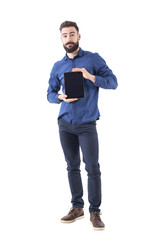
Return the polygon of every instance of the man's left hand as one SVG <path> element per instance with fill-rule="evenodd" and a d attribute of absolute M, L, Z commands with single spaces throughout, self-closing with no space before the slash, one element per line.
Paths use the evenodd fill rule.
<path fill-rule="evenodd" d="M 72 72 L 82 72 L 84 78 L 91 80 L 93 82 L 95 82 L 95 76 L 91 74 L 84 68 L 74 68 L 73 67 Z"/>

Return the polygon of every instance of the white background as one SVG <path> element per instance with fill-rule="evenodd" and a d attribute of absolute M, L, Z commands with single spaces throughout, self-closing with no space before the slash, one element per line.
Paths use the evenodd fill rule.
<path fill-rule="evenodd" d="M 1 140 L 0 161 L 0 240 L 13 239 L 39 239 L 84 239 L 87 235 L 91 239 L 125 240 L 140 239 L 160 240 L 160 195 L 159 190 L 160 176 L 159 161 L 160 123 L 159 104 L 160 100 L 159 87 L 160 76 L 159 72 L 160 52 L 159 22 L 160 22 L 158 1 L 138 0 L 100 0 L 84 1 L 18 0 L 13 1 L 2 0 L 0 4 L 0 106 L 0 136 Z M 118 79 L 119 86 L 116 91 L 100 89 L 99 107 L 101 114 L 101 119 L 97 123 L 100 147 L 100 161 L 102 176 L 103 195 L 101 208 L 102 212 L 102 219 L 106 225 L 105 231 L 99 232 L 94 231 L 89 221 L 87 194 L 87 176 L 82 163 L 82 174 L 84 186 L 85 218 L 69 225 L 60 223 L 60 218 L 68 213 L 70 206 L 70 198 L 65 161 L 59 140 L 57 120 L 60 105 L 48 103 L 46 97 L 50 72 L 54 62 L 61 59 L 65 53 L 60 40 L 59 25 L 66 20 L 76 21 L 79 26 L 82 37 L 80 44 L 82 49 L 98 53 L 103 57 Z"/>

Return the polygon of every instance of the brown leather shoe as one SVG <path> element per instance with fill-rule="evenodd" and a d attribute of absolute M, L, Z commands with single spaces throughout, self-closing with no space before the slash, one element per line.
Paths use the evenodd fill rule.
<path fill-rule="evenodd" d="M 71 208 L 71 209 L 68 214 L 69 215 L 64 216 L 61 220 L 62 223 L 71 223 L 75 221 L 76 220 L 80 219 L 84 217 L 84 213 L 83 208 Z"/>
<path fill-rule="evenodd" d="M 94 229 L 97 230 L 104 230 L 105 226 L 103 222 L 101 221 L 100 214 L 99 212 L 92 212 L 94 213 L 90 213 L 90 220 L 92 224 Z"/>

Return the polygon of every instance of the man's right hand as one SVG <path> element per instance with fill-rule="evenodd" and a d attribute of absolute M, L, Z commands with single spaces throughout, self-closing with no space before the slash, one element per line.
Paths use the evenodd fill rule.
<path fill-rule="evenodd" d="M 60 94 L 58 97 L 59 100 L 61 101 L 65 101 L 67 103 L 74 102 L 72 101 L 77 101 L 78 99 L 79 98 L 74 98 L 66 99 L 67 97 L 68 96 L 64 94 Z"/>

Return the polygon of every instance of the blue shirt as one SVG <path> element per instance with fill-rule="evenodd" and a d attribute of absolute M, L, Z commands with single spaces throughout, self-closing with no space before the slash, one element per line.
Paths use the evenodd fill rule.
<path fill-rule="evenodd" d="M 72 60 L 66 55 L 62 60 L 55 63 L 51 71 L 49 82 L 49 86 L 47 92 L 47 98 L 50 103 L 54 103 L 61 104 L 60 112 L 59 113 L 58 118 L 62 117 L 68 122 L 75 124 L 79 124 L 97 120 L 100 116 L 98 105 L 98 100 L 99 88 L 110 89 L 116 89 L 118 85 L 116 77 L 109 68 L 103 58 L 97 53 L 93 53 L 88 51 L 84 51 L 80 48 L 78 53 Z M 84 79 L 84 98 L 78 100 L 70 103 L 67 103 L 58 99 L 60 89 L 62 88 L 62 92 L 65 93 L 64 84 L 64 72 L 71 72 L 73 68 L 85 68 L 90 74 L 95 75 L 95 80 L 94 84 L 91 80 Z"/>

